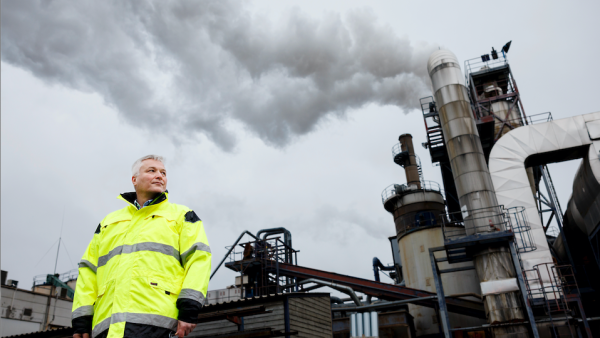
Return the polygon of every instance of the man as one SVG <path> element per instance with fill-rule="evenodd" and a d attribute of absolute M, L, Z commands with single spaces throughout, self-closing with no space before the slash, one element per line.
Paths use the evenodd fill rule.
<path fill-rule="evenodd" d="M 79 272 L 73 306 L 72 323 L 75 338 L 133 337 L 166 338 L 172 336 L 173 331 L 179 337 L 184 337 L 194 329 L 198 313 L 205 300 L 211 267 L 211 253 L 201 220 L 189 208 L 168 202 L 167 175 L 162 156 L 148 155 L 137 160 L 132 167 L 132 182 L 136 192 L 122 193 L 118 198 L 126 202 L 127 206 L 106 216 L 99 225 L 79 265 Z"/>

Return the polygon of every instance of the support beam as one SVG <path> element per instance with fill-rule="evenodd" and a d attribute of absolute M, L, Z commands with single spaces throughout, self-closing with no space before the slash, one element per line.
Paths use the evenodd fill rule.
<path fill-rule="evenodd" d="M 446 300 L 444 295 L 440 272 L 438 268 L 435 256 L 435 252 L 439 251 L 443 251 L 446 249 L 443 247 L 438 247 L 429 249 L 430 255 L 430 259 L 432 267 L 435 285 L 437 293 L 438 309 L 438 314 L 443 332 L 445 338 L 451 338 L 449 318 L 446 304 Z"/>

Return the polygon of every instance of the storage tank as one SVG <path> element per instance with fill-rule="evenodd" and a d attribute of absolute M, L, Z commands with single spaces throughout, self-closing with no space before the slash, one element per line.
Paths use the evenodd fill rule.
<path fill-rule="evenodd" d="M 445 213 L 445 202 L 439 185 L 435 182 L 423 181 L 421 176 L 417 157 L 414 152 L 411 134 L 402 134 L 399 139 L 401 143 L 392 149 L 394 161 L 405 169 L 407 184 L 403 185 L 393 185 L 384 190 L 382 197 L 384 208 L 393 215 L 395 224 L 404 280 L 407 287 L 429 291 L 436 293 L 429 253 L 429 248 L 443 246 L 442 218 Z M 442 282 L 447 296 L 469 293 L 480 293 L 478 280 L 474 270 L 455 272 L 442 275 Z M 409 304 L 409 312 L 413 316 L 417 335 L 420 336 L 439 333 L 436 313 L 434 309 L 416 305 Z M 451 322 L 457 326 L 466 327 L 482 325 L 486 320 L 455 314 L 450 314 Z M 458 267 L 458 263 L 451 267 Z M 442 268 L 447 265 L 441 264 Z"/>

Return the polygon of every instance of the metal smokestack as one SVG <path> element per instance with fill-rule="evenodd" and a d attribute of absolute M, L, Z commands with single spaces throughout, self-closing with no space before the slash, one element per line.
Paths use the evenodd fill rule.
<path fill-rule="evenodd" d="M 439 113 L 440 121 L 457 190 L 461 209 L 474 210 L 498 205 L 490 175 L 488 169 L 474 118 L 472 112 L 467 89 L 464 85 L 464 79 L 456 56 L 448 50 L 438 50 L 432 54 L 428 62 L 428 71 L 432 81 L 434 95 Z"/>
<path fill-rule="evenodd" d="M 421 181 L 416 158 L 412 141 L 412 134 L 404 134 L 399 137 L 399 141 L 401 145 L 401 149 L 403 152 L 407 152 L 408 156 L 404 162 L 404 168 L 408 187 L 414 185 L 418 188 L 415 189 L 421 189 Z"/>
<path fill-rule="evenodd" d="M 440 120 L 465 225 L 467 235 L 490 231 L 489 224 L 501 223 L 498 217 L 498 203 L 484 155 L 470 103 L 467 89 L 464 85 L 464 78 L 457 59 L 452 52 L 445 50 L 437 50 L 430 56 L 427 67 L 432 83 L 435 101 L 438 107 Z M 474 262 L 480 282 L 485 282 L 516 277 L 508 247 L 488 247 L 474 255 Z M 525 320 L 517 293 L 513 291 L 485 296 L 484 301 L 489 323 L 497 323 Z M 528 334 L 525 325 L 493 328 L 495 337 L 503 337 L 511 335 Z M 487 228 L 485 222 L 489 222 Z"/>

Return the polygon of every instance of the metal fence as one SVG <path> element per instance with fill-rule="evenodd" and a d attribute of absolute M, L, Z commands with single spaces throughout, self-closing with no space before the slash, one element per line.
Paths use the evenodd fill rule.
<path fill-rule="evenodd" d="M 383 190 L 381 194 L 382 202 L 384 205 L 391 197 L 399 196 L 409 191 L 417 191 L 410 187 L 405 184 L 391 184 Z M 424 180 L 421 183 L 421 190 L 438 192 L 443 194 L 443 191 L 440 186 L 437 182 Z"/>
<path fill-rule="evenodd" d="M 449 213 L 447 217 L 443 217 L 443 232 L 445 241 L 453 241 L 458 240 L 467 236 L 476 234 L 483 235 L 503 231 L 513 233 L 516 246 L 520 253 L 532 251 L 537 248 L 530 231 L 531 229 L 524 207 L 513 207 L 505 210 L 503 205 L 497 206 L 468 210 L 463 210 L 459 212 Z M 456 217 L 459 213 L 462 217 L 462 221 L 450 221 L 461 218 Z"/>

